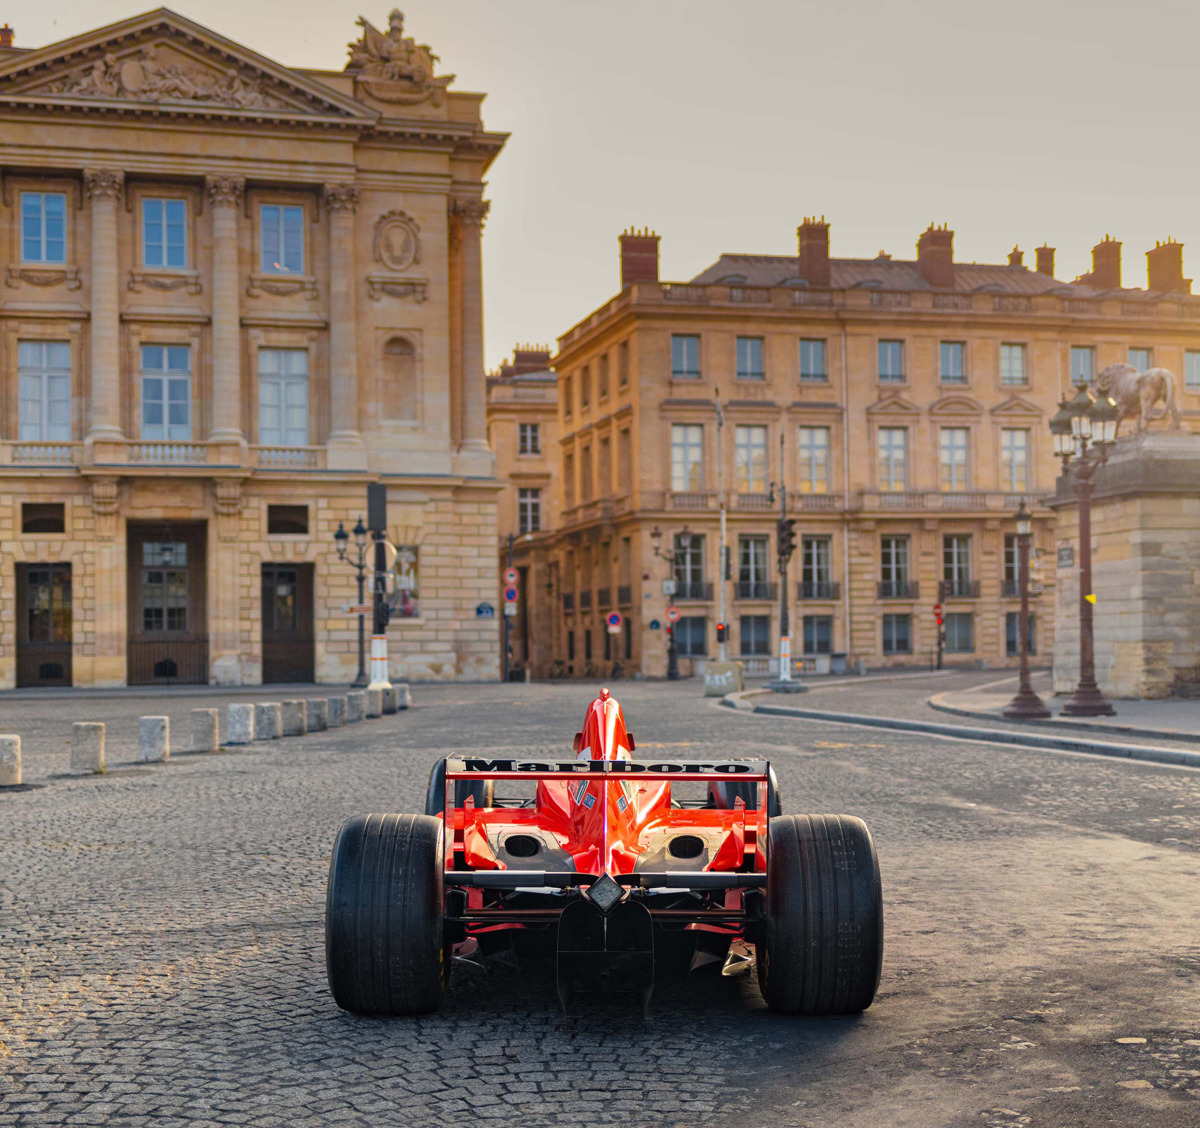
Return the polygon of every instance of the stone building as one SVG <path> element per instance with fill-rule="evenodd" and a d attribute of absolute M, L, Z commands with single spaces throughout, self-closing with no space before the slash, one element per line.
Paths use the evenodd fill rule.
<path fill-rule="evenodd" d="M 1191 297 L 1179 243 L 1163 243 L 1147 254 L 1150 290 L 1121 287 L 1120 242 L 1107 238 L 1095 248 L 1093 272 L 1072 283 L 1054 278 L 1054 249 L 1038 247 L 1033 270 L 1015 248 L 1004 264 L 955 263 L 951 230 L 932 226 L 920 236 L 915 260 L 831 258 L 827 223 L 806 219 L 795 255 L 726 254 L 687 283 L 659 280 L 657 235 L 630 231 L 621 236 L 621 291 L 559 339 L 561 522 L 540 536 L 550 561 L 548 587 L 558 625 L 543 634 L 544 670 L 557 659 L 574 673 L 607 671 L 613 661 L 654 676 L 666 670 L 666 579 L 681 614 L 676 636 L 684 674 L 717 652 L 716 627 L 720 610 L 719 499 L 727 500 L 730 561 L 726 589 L 730 655 L 762 675 L 779 648 L 775 485 L 783 480 L 798 545 L 789 570 L 792 655 L 809 670 L 862 660 L 872 665 L 928 665 L 937 653 L 936 603 L 944 607 L 947 664 L 1014 664 L 1018 642 L 1014 512 L 1022 498 L 1035 510 L 1035 535 L 1047 589 L 1053 586 L 1054 513 L 1039 502 L 1053 492 L 1058 472 L 1047 424 L 1069 384 L 1118 360 L 1177 372 L 1184 413 L 1200 410 L 1200 299 Z M 1053 645 L 1053 592 L 1047 590 L 1033 599 L 1035 660 L 1046 661 Z M 622 636 L 608 635 L 603 617 L 616 608 L 625 618 Z M 722 406 L 722 462 L 718 464 L 717 395 Z"/>
<path fill-rule="evenodd" d="M 488 677 L 497 673 L 496 624 L 476 619 L 476 604 L 494 596 L 497 482 L 487 441 L 481 291 L 482 178 L 506 139 L 481 125 L 481 95 L 450 91 L 451 76 L 436 76 L 430 50 L 406 37 L 398 11 L 383 32 L 366 22 L 343 70 L 288 68 L 161 8 L 41 49 L 21 48 L 0 36 L 0 259 L 5 278 L 0 302 L 0 685 L 105 685 L 183 682 L 344 681 L 355 673 L 354 571 L 335 552 L 334 532 L 359 520 L 370 480 L 388 484 L 389 538 L 400 548 L 408 592 L 390 629 L 393 672 L 410 677 Z"/>

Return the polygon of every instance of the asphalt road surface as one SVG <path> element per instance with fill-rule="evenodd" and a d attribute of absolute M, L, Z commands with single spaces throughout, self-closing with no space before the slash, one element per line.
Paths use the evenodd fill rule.
<path fill-rule="evenodd" d="M 443 1013 L 414 1020 L 365 1020 L 339 1012 L 325 989 L 322 901 L 329 853 L 340 820 L 354 812 L 421 809 L 429 765 L 451 751 L 566 753 L 594 688 L 578 684 L 416 688 L 411 712 L 330 733 L 148 767 L 118 766 L 105 777 L 64 778 L 65 750 L 33 742 L 26 771 L 38 788 L 0 794 L 0 1125 L 260 1126 L 545 1124 L 856 1128 L 1076 1128 L 1109 1125 L 1167 1128 L 1200 1123 L 1200 771 L 752 715 L 715 708 L 688 683 L 615 685 L 640 751 L 692 758 L 756 754 L 776 764 L 787 810 L 861 815 L 874 832 L 883 870 L 887 936 L 881 991 L 872 1009 L 852 1020 L 796 1020 L 771 1015 L 751 978 L 691 977 L 659 983 L 646 1021 L 626 996 L 582 998 L 563 1016 L 547 968 L 456 969 Z M 6 708 L 6 727 L 36 726 L 38 702 Z M 863 685 L 868 695 L 916 692 Z"/>

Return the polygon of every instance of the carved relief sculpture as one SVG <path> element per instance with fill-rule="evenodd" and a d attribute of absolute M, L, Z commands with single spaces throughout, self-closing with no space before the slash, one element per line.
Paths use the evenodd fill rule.
<path fill-rule="evenodd" d="M 1151 419 L 1164 417 L 1169 414 L 1171 418 L 1170 430 L 1181 430 L 1181 417 L 1175 394 L 1175 376 L 1169 369 L 1155 367 L 1140 373 L 1133 366 L 1118 363 L 1107 366 L 1097 375 L 1095 386 L 1097 392 L 1112 399 L 1118 406 L 1117 434 L 1122 421 L 1127 418 L 1138 418 L 1135 433 L 1143 433 Z M 1153 415 L 1153 407 L 1160 400 L 1164 401 L 1164 409 L 1161 415 Z"/>
<path fill-rule="evenodd" d="M 324 200 L 326 208 L 331 212 L 347 211 L 352 212 L 356 210 L 358 201 L 358 189 L 354 184 L 338 183 L 324 184 Z"/>
<path fill-rule="evenodd" d="M 436 107 L 443 103 L 446 88 L 454 79 L 454 75 L 433 77 L 434 65 L 438 58 L 427 45 L 419 45 L 403 34 L 403 13 L 395 8 L 389 15 L 389 27 L 387 33 L 381 33 L 363 16 L 356 21 L 363 30 L 362 39 L 348 45 L 349 57 L 345 71 L 356 75 L 367 93 L 380 101 L 403 104 L 415 104 L 429 100 Z"/>
<path fill-rule="evenodd" d="M 215 207 L 223 206 L 236 207 L 241 206 L 245 183 L 244 178 L 233 177 L 208 176 L 205 181 L 207 194 L 211 205 Z"/>
<path fill-rule="evenodd" d="M 460 227 L 470 227 L 482 229 L 485 220 L 491 206 L 490 201 L 472 197 L 451 197 L 449 207 L 450 215 L 457 220 Z"/>
<path fill-rule="evenodd" d="M 419 303 L 425 301 L 427 296 L 427 279 L 402 273 L 420 262 L 420 247 L 419 228 L 415 220 L 405 212 L 397 209 L 388 212 L 379 217 L 374 226 L 373 254 L 376 261 L 387 271 L 368 275 L 368 298 L 377 302 L 384 296 L 396 298 L 411 298 Z"/>
<path fill-rule="evenodd" d="M 84 174 L 84 185 L 88 198 L 92 200 L 108 200 L 119 201 L 123 193 L 124 174 L 121 170 L 107 169 L 85 169 Z"/>

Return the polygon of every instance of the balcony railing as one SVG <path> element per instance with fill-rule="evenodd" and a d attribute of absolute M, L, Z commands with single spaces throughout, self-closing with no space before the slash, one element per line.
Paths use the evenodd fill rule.
<path fill-rule="evenodd" d="M 563 612 L 574 612 L 575 600 L 574 593 L 568 592 L 562 594 Z"/>
<path fill-rule="evenodd" d="M 632 604 L 632 585 L 620 585 L 618 588 L 618 605 L 624 607 Z"/>
<path fill-rule="evenodd" d="M 589 589 L 579 592 L 579 607 L 581 611 L 590 610 L 592 606 L 592 593 Z"/>
<path fill-rule="evenodd" d="M 939 600 L 954 599 L 977 599 L 980 595 L 980 581 L 975 580 L 957 579 L 955 580 L 944 580 L 939 583 Z"/>
<path fill-rule="evenodd" d="M 840 583 L 828 581 L 800 581 L 797 585 L 797 598 L 801 600 L 819 600 L 832 601 L 840 598 Z"/>
<path fill-rule="evenodd" d="M 1002 583 L 1002 598 L 1019 598 L 1020 594 L 1020 589 L 1018 581 L 1014 579 L 1005 579 Z"/>
<path fill-rule="evenodd" d="M 841 510 L 843 503 L 843 495 L 839 493 L 804 493 L 797 492 L 789 494 L 789 508 L 793 510 L 806 511 L 830 511 Z"/>
<path fill-rule="evenodd" d="M 130 462 L 160 465 L 167 464 L 188 464 L 197 465 L 206 463 L 208 458 L 208 447 L 203 443 L 168 441 L 160 442 L 136 442 L 128 444 L 127 451 Z"/>
<path fill-rule="evenodd" d="M 858 494 L 858 504 L 862 509 L 920 511 L 962 511 L 985 510 L 1008 511 L 1018 506 L 1022 500 L 1032 509 L 1039 507 L 1041 494 L 1037 492 L 981 491 L 891 491 L 868 490 Z"/>
<path fill-rule="evenodd" d="M 78 452 L 83 444 L 71 442 L 16 442 L 0 444 L 0 464 L 10 463 L 14 465 L 74 465 Z"/>
<path fill-rule="evenodd" d="M 597 590 L 597 606 L 603 610 L 612 606 L 611 593 L 611 588 L 604 587 Z"/>
<path fill-rule="evenodd" d="M 778 587 L 776 583 L 763 581 L 738 581 L 736 587 L 736 599 L 750 601 L 759 600 L 764 601 L 777 599 Z"/>
<path fill-rule="evenodd" d="M 675 601 L 710 601 L 713 596 L 713 586 L 711 582 L 687 582 L 676 582 Z"/>
<path fill-rule="evenodd" d="M 883 581 L 878 582 L 877 596 L 880 599 L 889 599 L 912 600 L 919 598 L 919 583 L 915 581 L 899 580 Z"/>
<path fill-rule="evenodd" d="M 667 496 L 667 506 L 672 509 L 679 510 L 696 510 L 712 508 L 715 503 L 716 494 L 708 491 L 692 491 L 676 492 L 672 491 Z"/>
<path fill-rule="evenodd" d="M 738 510 L 767 510 L 773 508 L 773 503 L 766 492 L 750 492 L 748 493 L 738 493 L 735 498 L 735 505 Z"/>
<path fill-rule="evenodd" d="M 256 462 L 260 468 L 278 470 L 301 470 L 321 468 L 324 454 L 324 448 L 311 446 L 257 446 L 256 451 Z"/>

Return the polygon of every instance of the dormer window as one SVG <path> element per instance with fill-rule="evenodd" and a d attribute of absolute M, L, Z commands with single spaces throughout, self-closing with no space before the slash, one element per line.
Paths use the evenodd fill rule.
<path fill-rule="evenodd" d="M 302 206 L 262 205 L 260 209 L 260 269 L 263 274 L 304 274 L 304 210 Z"/>

